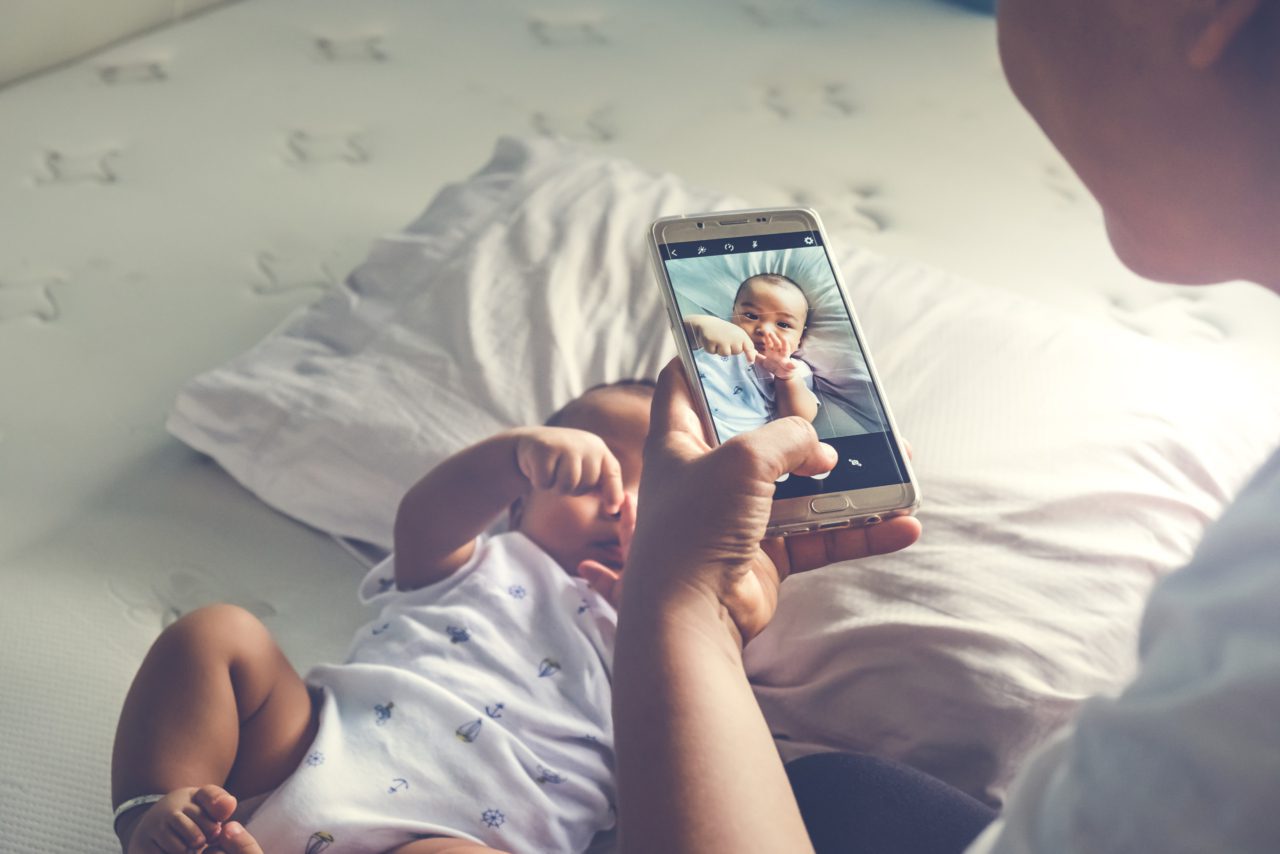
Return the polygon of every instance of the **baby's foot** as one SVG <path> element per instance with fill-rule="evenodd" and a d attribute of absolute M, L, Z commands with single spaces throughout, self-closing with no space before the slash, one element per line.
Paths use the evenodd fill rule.
<path fill-rule="evenodd" d="M 120 830 L 126 854 L 186 854 L 203 851 L 206 847 L 221 841 L 224 835 L 224 825 L 234 813 L 237 803 L 234 797 L 215 784 L 197 788 L 191 787 L 174 790 L 145 810 L 139 809 L 122 816 Z M 244 848 L 232 846 L 228 850 L 240 852 Z M 132 820 L 132 828 L 126 825 Z"/>

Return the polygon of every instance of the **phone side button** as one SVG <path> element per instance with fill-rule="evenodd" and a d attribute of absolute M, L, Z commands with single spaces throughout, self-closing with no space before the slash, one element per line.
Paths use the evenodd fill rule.
<path fill-rule="evenodd" d="M 812 512 L 822 514 L 837 512 L 843 510 L 848 509 L 851 505 L 849 501 L 845 496 L 838 495 L 836 496 L 825 496 L 813 499 L 810 503 L 810 508 Z"/>

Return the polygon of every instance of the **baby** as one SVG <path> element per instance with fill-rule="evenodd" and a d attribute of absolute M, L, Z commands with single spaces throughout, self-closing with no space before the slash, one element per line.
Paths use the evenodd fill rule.
<path fill-rule="evenodd" d="M 610 674 L 616 603 L 632 530 L 653 386 L 645 381 L 625 381 L 592 389 L 553 415 L 544 426 L 502 432 L 449 458 L 411 488 L 400 503 L 394 529 L 394 555 L 365 576 L 359 597 L 379 607 L 379 615 L 356 634 L 344 665 L 320 665 L 301 679 L 256 617 L 222 604 L 194 611 L 166 629 L 153 645 L 131 687 L 118 726 L 112 765 L 116 828 L 126 854 L 215 851 L 311 854 L 349 852 L 424 854 L 502 849 L 515 852 L 581 851 L 615 823 Z M 505 508 L 510 514 L 509 532 L 490 537 L 481 534 Z"/>
<path fill-rule="evenodd" d="M 721 440 L 761 426 L 774 418 L 798 415 L 812 422 L 818 411 L 818 401 L 813 391 L 813 372 L 807 364 L 794 356 L 807 330 L 810 307 L 802 290 L 790 277 L 766 272 L 745 279 L 737 290 L 730 322 L 706 315 L 688 316 L 684 325 Z"/>

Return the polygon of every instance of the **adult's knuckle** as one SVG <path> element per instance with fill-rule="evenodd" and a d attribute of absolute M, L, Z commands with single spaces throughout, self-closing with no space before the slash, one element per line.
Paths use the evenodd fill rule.
<path fill-rule="evenodd" d="M 792 433 L 797 445 L 817 440 L 817 432 L 811 422 L 797 414 L 779 420 L 785 425 L 784 429 Z"/>
<path fill-rule="evenodd" d="M 738 435 L 726 442 L 719 450 L 720 458 L 725 466 L 732 472 L 740 472 L 754 476 L 764 464 L 764 459 L 755 437 L 744 435 Z"/>

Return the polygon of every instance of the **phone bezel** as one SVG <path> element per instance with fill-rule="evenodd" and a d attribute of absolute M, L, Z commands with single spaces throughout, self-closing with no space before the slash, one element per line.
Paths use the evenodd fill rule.
<path fill-rule="evenodd" d="M 687 377 L 696 377 L 697 372 L 691 349 L 684 333 L 673 287 L 659 248 L 666 243 L 740 238 L 806 230 L 818 233 L 883 411 L 893 440 L 901 445 L 900 434 L 880 382 L 869 347 L 832 252 L 831 243 L 816 211 L 808 208 L 761 208 L 665 217 L 654 221 L 649 232 L 650 255 L 655 276 L 660 284 L 672 332 Z M 774 500 L 767 536 L 786 535 L 875 523 L 888 517 L 914 513 L 920 505 L 920 491 L 908 456 L 905 452 L 900 454 L 907 479 L 906 483 Z M 690 384 L 706 438 L 713 446 L 719 444 L 707 401 L 700 383 L 693 380 Z M 815 499 L 844 496 L 851 506 L 845 511 L 819 513 L 811 507 Z"/>

